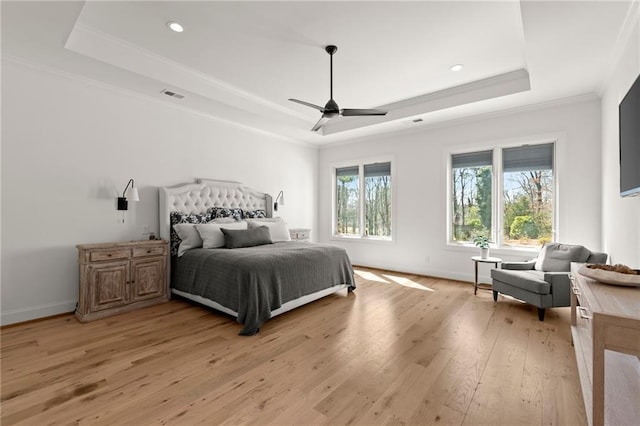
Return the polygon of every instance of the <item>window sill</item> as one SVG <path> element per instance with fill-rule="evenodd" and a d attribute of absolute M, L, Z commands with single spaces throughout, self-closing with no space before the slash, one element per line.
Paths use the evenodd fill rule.
<path fill-rule="evenodd" d="M 376 244 L 389 244 L 394 243 L 393 239 L 389 238 L 364 237 L 358 236 L 348 236 L 332 235 L 331 239 L 332 241 L 353 242 L 362 242 Z"/>
<path fill-rule="evenodd" d="M 495 246 L 490 246 L 490 255 L 516 257 L 535 258 L 542 247 L 519 247 L 503 246 L 499 247 Z M 447 243 L 444 250 L 466 253 L 470 255 L 475 255 L 479 253 L 480 249 L 472 244 L 455 244 Z"/>

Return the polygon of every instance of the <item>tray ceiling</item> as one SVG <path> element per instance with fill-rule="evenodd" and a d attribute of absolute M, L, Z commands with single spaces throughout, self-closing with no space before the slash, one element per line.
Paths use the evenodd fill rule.
<path fill-rule="evenodd" d="M 617 42 L 624 34 L 625 22 L 638 16 L 638 2 L 563 2 L 509 1 L 320 2 L 218 1 L 199 2 L 171 1 L 95 1 L 87 2 L 2 2 L 2 33 L 3 55 L 25 59 L 169 102 L 223 120 L 288 139 L 319 144 L 476 115 L 597 92 L 604 79 Z M 339 50 L 334 57 L 334 98 L 343 108 L 389 108 L 387 117 L 341 118 L 332 120 L 319 135 L 309 131 L 321 113 L 287 101 L 290 96 L 323 106 L 329 98 L 329 56 L 323 51 L 326 44 L 336 44 Z M 165 24 L 175 20 L 185 27 L 182 33 L 171 32 Z M 160 92 L 165 89 L 184 95 L 182 99 L 168 97 Z M 451 72 L 451 65 L 464 64 L 462 71 Z"/>

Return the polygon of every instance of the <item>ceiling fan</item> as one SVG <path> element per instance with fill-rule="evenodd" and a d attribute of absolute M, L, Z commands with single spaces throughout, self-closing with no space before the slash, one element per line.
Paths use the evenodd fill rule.
<path fill-rule="evenodd" d="M 319 106 L 314 104 L 296 99 L 289 98 L 288 100 L 294 102 L 319 110 L 322 114 L 321 118 L 313 127 L 310 131 L 318 131 L 330 119 L 337 116 L 383 116 L 387 114 L 387 110 L 375 109 L 340 109 L 339 107 L 333 98 L 333 56 L 337 50 L 336 45 L 327 45 L 325 48 L 326 52 L 330 55 L 330 99 L 324 107 Z"/>

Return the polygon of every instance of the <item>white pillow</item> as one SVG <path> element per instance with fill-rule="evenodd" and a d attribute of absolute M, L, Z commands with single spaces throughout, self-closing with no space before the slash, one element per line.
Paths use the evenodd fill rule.
<path fill-rule="evenodd" d="M 219 248 L 225 246 L 225 240 L 224 235 L 220 229 L 222 228 L 229 229 L 247 229 L 248 226 L 246 221 L 235 221 L 228 223 L 218 223 L 196 224 L 195 227 L 203 242 L 202 247 L 205 248 Z"/>
<path fill-rule="evenodd" d="M 289 231 L 286 222 L 283 221 L 282 218 L 267 218 L 263 219 L 251 219 L 247 220 L 250 228 L 256 228 L 260 226 L 267 226 L 269 229 L 272 241 L 274 242 L 287 241 L 291 240 Z"/>
<path fill-rule="evenodd" d="M 178 248 L 178 257 L 180 257 L 187 251 L 191 249 L 196 248 L 202 247 L 203 241 L 200 235 L 196 229 L 194 224 L 188 223 L 181 224 L 172 225 L 177 234 L 180 238 L 181 242 Z"/>

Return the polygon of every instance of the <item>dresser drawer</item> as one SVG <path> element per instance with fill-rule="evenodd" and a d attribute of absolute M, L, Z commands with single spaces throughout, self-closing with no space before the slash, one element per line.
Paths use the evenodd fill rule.
<path fill-rule="evenodd" d="M 146 256 L 165 255 L 165 246 L 154 246 L 152 247 L 138 247 L 133 249 L 133 257 L 142 257 Z"/>
<path fill-rule="evenodd" d="M 588 298 L 583 294 L 582 289 L 580 285 L 574 277 L 572 277 L 571 284 L 571 290 L 576 297 L 577 301 L 576 313 L 578 320 L 586 320 L 586 324 L 587 328 L 591 328 L 590 321 L 593 314 L 593 310 Z"/>
<path fill-rule="evenodd" d="M 117 249 L 97 250 L 89 252 L 89 261 L 92 262 L 104 261 L 115 260 L 128 259 L 130 254 L 130 249 L 122 248 Z"/>

